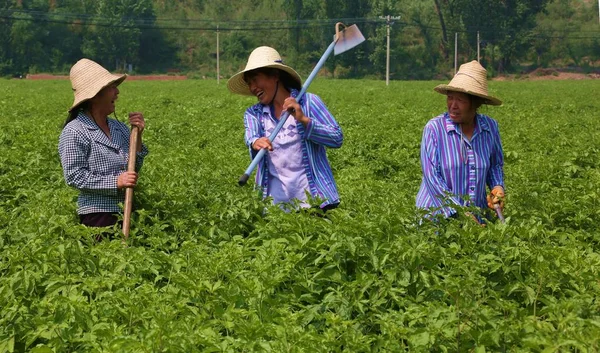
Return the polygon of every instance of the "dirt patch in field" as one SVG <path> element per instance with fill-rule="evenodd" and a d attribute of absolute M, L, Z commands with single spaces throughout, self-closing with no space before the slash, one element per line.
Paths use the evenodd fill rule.
<path fill-rule="evenodd" d="M 491 80 L 500 81 L 515 81 L 522 80 L 526 81 L 547 80 L 577 80 L 600 79 L 600 71 L 591 73 L 564 72 L 553 69 L 543 69 L 539 68 L 529 73 L 504 75 L 495 77 Z M 161 81 L 186 80 L 188 76 L 182 75 L 130 75 L 126 80 L 144 80 Z M 70 76 L 62 75 L 40 74 L 29 74 L 24 78 L 32 80 L 58 80 L 63 79 L 68 80 Z"/>
<path fill-rule="evenodd" d="M 500 81 L 527 80 L 525 81 L 548 80 L 577 80 L 600 79 L 600 72 L 585 73 L 575 72 L 565 72 L 549 68 L 539 68 L 529 73 L 519 74 L 504 75 L 493 78 L 493 80 Z"/>
<path fill-rule="evenodd" d="M 161 81 L 182 80 L 186 80 L 188 76 L 182 75 L 129 75 L 127 80 L 150 80 L 157 81 L 155 80 Z M 29 74 L 24 78 L 32 80 L 52 80 L 69 79 L 69 76 L 63 75 L 38 74 Z"/>

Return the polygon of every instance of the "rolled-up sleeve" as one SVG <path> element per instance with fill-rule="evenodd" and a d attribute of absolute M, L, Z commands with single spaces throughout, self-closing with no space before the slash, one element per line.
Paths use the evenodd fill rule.
<path fill-rule="evenodd" d="M 326 107 L 322 100 L 317 95 L 311 94 L 307 94 L 307 100 L 308 108 L 305 114 L 310 118 L 310 120 L 306 127 L 306 133 L 304 138 L 318 144 L 333 148 L 338 148 L 342 146 L 343 142 L 343 134 L 341 128 L 335 119 Z"/>
<path fill-rule="evenodd" d="M 245 142 L 249 149 L 249 152 L 252 158 L 256 155 L 257 151 L 253 151 L 252 145 L 256 140 L 262 137 L 261 132 L 260 124 L 259 120 L 255 114 L 255 110 L 254 112 L 251 108 L 246 111 L 244 115 L 245 135 Z"/>
<path fill-rule="evenodd" d="M 148 155 L 149 151 L 146 145 L 142 143 L 142 146 L 141 151 L 136 153 L 136 159 L 135 168 L 136 172 L 140 172 L 141 169 L 143 165 L 145 157 Z"/>
<path fill-rule="evenodd" d="M 503 169 L 504 161 L 503 150 L 501 140 L 497 123 L 492 124 L 493 147 L 490 158 L 490 167 L 488 173 L 486 182 L 487 182 L 489 188 L 491 189 L 496 186 L 501 185 L 505 190 L 504 179 L 504 174 Z"/>

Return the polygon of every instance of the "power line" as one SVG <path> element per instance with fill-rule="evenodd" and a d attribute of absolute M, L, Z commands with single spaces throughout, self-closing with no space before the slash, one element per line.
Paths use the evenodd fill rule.
<path fill-rule="evenodd" d="M 376 19 L 356 18 L 344 18 L 316 20 L 244 21 L 227 21 L 203 20 L 176 20 L 182 24 L 178 26 L 168 25 L 161 25 L 155 22 L 165 21 L 161 19 L 143 18 L 132 18 L 125 17 L 113 18 L 101 16 L 96 16 L 84 15 L 80 17 L 72 15 L 66 16 L 35 12 L 36 16 L 28 17 L 19 17 L 14 14 L 7 15 L 0 12 L 0 19 L 40 23 L 48 23 L 72 25 L 85 25 L 105 27 L 122 28 L 133 29 L 184 30 L 239 31 L 284 30 L 303 28 L 329 27 L 338 22 L 343 22 L 356 24 L 377 23 L 382 22 Z M 207 24 L 206 26 L 190 26 L 185 23 L 192 22 L 203 22 Z M 260 26 L 247 26 L 252 24 L 260 24 Z M 170 19 L 167 21 L 176 21 Z"/>
<path fill-rule="evenodd" d="M 292 26 L 308 25 L 313 26 L 334 24 L 338 22 L 353 23 L 380 23 L 384 21 L 373 18 L 343 18 L 292 20 L 228 20 L 224 21 L 211 19 L 178 19 L 154 17 L 129 17 L 125 16 L 113 17 L 102 15 L 97 15 L 35 11 L 19 10 L 0 10 L 0 18 L 11 20 L 38 22 L 46 22 L 70 24 L 99 24 L 108 23 L 115 26 L 120 26 L 133 27 L 137 26 L 142 27 L 150 25 L 154 27 L 172 29 L 215 29 L 218 24 L 220 30 L 224 29 L 223 24 L 233 26 L 230 28 L 236 30 L 249 25 L 261 24 L 265 28 L 271 28 L 275 26 L 286 28 Z M 155 25 L 155 23 L 162 23 L 175 22 L 181 26 L 167 26 Z M 209 26 L 195 27 L 190 24 L 203 23 Z M 32 16 L 30 17 L 19 17 L 19 15 Z M 121 23 L 115 23 L 116 20 Z"/>
<path fill-rule="evenodd" d="M 383 22 L 373 18 L 345 18 L 323 19 L 286 20 L 261 19 L 255 20 L 224 20 L 189 18 L 191 19 L 181 19 L 157 17 L 135 17 L 121 16 L 122 19 L 130 20 L 153 21 L 177 21 L 194 22 L 225 23 L 282 23 L 297 22 L 302 23 L 342 21 L 346 20 L 359 21 L 366 21 L 364 20 Z M 42 16 L 53 15 L 59 15 L 66 18 L 83 18 L 85 17 L 99 19 L 110 19 L 111 17 L 95 14 L 74 13 L 60 12 L 51 12 L 36 10 L 19 9 L 15 10 L 0 9 L 0 14 L 25 14 Z"/>
<path fill-rule="evenodd" d="M 135 29 L 189 31 L 248 31 L 289 30 L 303 28 L 319 28 L 328 27 L 338 22 L 357 24 L 369 24 L 386 25 L 386 20 L 379 18 L 342 18 L 320 19 L 268 20 L 234 20 L 220 21 L 212 19 L 180 19 L 153 17 L 113 17 L 76 13 L 50 12 L 23 9 L 15 10 L 6 10 L 0 10 L 0 19 L 17 21 L 103 27 Z M 549 30 L 543 31 L 535 29 L 523 34 L 538 39 L 597 39 L 599 36 L 587 36 L 584 34 L 596 33 L 600 35 L 600 31 L 586 30 Z M 396 21 L 397 24 L 405 28 L 427 29 L 441 31 L 442 27 L 420 23 L 401 21 Z M 481 29 L 466 30 L 460 29 L 452 30 L 451 32 L 475 34 L 479 31 L 484 37 L 496 38 L 504 35 L 496 31 Z"/>

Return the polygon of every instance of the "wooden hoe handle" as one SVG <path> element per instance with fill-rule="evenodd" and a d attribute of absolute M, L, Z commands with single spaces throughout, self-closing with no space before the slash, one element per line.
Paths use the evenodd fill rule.
<path fill-rule="evenodd" d="M 123 225 L 123 229 L 124 239 L 126 240 L 129 236 L 131 216 L 133 201 L 133 192 L 135 188 L 131 187 L 126 188 L 124 211 Z M 138 140 L 139 130 L 137 126 L 133 126 L 131 131 L 130 138 L 129 154 L 127 171 L 135 171 L 136 155 L 137 146 Z"/>

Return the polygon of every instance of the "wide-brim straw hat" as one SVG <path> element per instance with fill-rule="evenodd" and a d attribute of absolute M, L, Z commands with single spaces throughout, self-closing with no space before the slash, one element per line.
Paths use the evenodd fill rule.
<path fill-rule="evenodd" d="M 120 85 L 127 77 L 127 74 L 116 75 L 111 73 L 99 64 L 91 60 L 83 58 L 74 64 L 70 71 L 70 79 L 74 95 L 74 101 L 69 111 L 70 112 L 84 102 L 94 97 L 104 88 L 112 84 Z"/>
<path fill-rule="evenodd" d="M 302 86 L 302 81 L 300 75 L 292 68 L 284 64 L 280 55 L 275 49 L 266 46 L 262 46 L 253 50 L 248 59 L 245 69 L 232 76 L 228 81 L 227 85 L 229 90 L 233 93 L 244 95 L 253 95 L 244 79 L 244 73 L 261 68 L 275 68 L 286 72 Z"/>
<path fill-rule="evenodd" d="M 460 92 L 479 97 L 484 99 L 483 104 L 494 105 L 501 105 L 502 101 L 488 94 L 487 74 L 486 70 L 478 61 L 474 60 L 472 61 L 461 65 L 458 71 L 453 78 L 447 85 L 443 84 L 437 86 L 433 89 L 439 93 L 446 95 L 450 91 Z"/>

